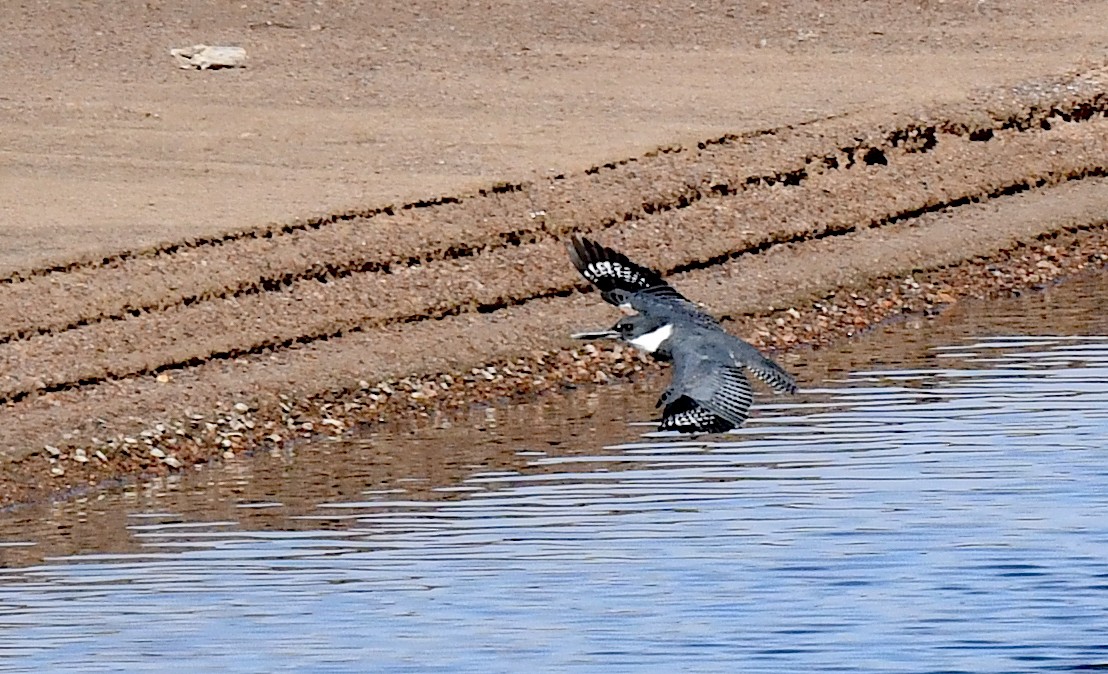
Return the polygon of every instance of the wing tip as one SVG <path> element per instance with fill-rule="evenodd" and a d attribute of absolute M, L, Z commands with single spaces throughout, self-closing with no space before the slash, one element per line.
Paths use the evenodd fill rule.
<path fill-rule="evenodd" d="M 723 433 L 738 427 L 746 418 L 745 416 L 737 423 L 705 408 L 687 396 L 683 396 L 667 403 L 659 424 L 659 431 L 672 431 L 683 434 L 708 434 Z"/>
<path fill-rule="evenodd" d="M 609 261 L 620 261 L 620 254 L 580 234 L 573 233 L 567 243 L 567 250 L 571 261 L 580 274 L 595 284 L 595 280 L 589 278 L 588 273 L 590 266 L 600 262 Z"/>
<path fill-rule="evenodd" d="M 566 243 L 567 251 L 571 261 L 575 267 L 579 272 L 583 272 L 587 266 L 587 262 L 584 256 L 586 250 L 584 247 L 586 239 L 575 233 L 574 233 Z"/>

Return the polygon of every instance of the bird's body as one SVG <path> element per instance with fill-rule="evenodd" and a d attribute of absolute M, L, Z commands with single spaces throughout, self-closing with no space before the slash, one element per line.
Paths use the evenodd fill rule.
<path fill-rule="evenodd" d="M 666 283 L 658 272 L 632 262 L 621 254 L 583 238 L 574 238 L 569 249 L 571 260 L 583 276 L 598 288 L 606 301 L 634 313 L 621 319 L 612 329 L 577 334 L 573 337 L 584 339 L 610 338 L 620 340 L 651 354 L 660 360 L 673 361 L 672 381 L 657 403 L 664 408 L 660 429 L 684 432 L 724 432 L 746 421 L 752 401 L 752 389 L 745 373 L 746 369 L 778 392 L 791 393 L 796 391 L 795 379 L 779 365 L 759 352 L 754 346 L 726 332 L 719 322 Z"/>

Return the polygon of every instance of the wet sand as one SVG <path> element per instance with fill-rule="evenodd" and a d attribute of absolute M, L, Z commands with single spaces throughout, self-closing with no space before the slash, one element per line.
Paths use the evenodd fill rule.
<path fill-rule="evenodd" d="M 1019 3 L 997 11 L 925 5 L 911 10 L 932 22 L 922 34 L 955 42 L 945 59 L 982 53 L 975 40 L 993 40 L 990 54 L 1013 54 L 1031 24 L 1042 32 L 1030 57 L 975 78 L 962 71 L 928 93 L 910 85 L 861 103 L 865 86 L 826 95 L 821 110 L 782 112 L 789 96 L 761 97 L 742 122 L 717 101 L 710 122 L 673 128 L 690 110 L 659 112 L 670 124 L 650 124 L 623 109 L 616 114 L 631 137 L 594 132 L 548 155 L 533 147 L 506 164 L 481 160 L 477 181 L 445 168 L 442 182 L 419 182 L 423 158 L 389 168 L 379 191 L 349 198 L 366 206 L 293 220 L 303 197 L 320 209 L 332 204 L 318 181 L 261 207 L 257 192 L 303 177 L 302 167 L 256 174 L 226 211 L 227 188 L 182 176 L 182 203 L 161 211 L 156 229 L 113 217 L 134 207 L 79 210 L 64 197 L 48 208 L 19 190 L 17 224 L 42 216 L 41 227 L 14 228 L 0 311 L 0 397 L 4 399 L 1 505 L 122 477 L 177 470 L 251 449 L 346 432 L 355 424 L 468 406 L 479 400 L 527 397 L 574 382 L 599 381 L 654 366 L 632 353 L 571 344 L 566 336 L 573 329 L 609 324 L 613 315 L 582 285 L 565 258 L 564 238 L 586 234 L 674 275 L 673 282 L 759 344 L 779 350 L 818 345 L 904 311 L 932 312 L 963 297 L 1003 293 L 1105 265 L 1107 255 L 1108 66 L 1068 50 L 1098 36 L 1086 23 L 1104 4 L 1078 2 L 1067 15 L 1043 19 Z M 810 36 L 775 51 L 785 64 L 798 55 L 824 56 L 827 76 L 844 53 L 853 67 L 887 68 L 912 50 L 841 16 L 808 17 L 799 4 L 772 11 L 773 33 L 801 19 L 825 23 L 820 50 L 809 53 Z M 7 167 L 29 179 L 41 172 L 80 186 L 83 172 L 48 151 Z M 644 43 L 623 68 L 689 53 L 677 30 L 671 44 Z M 150 187 L 101 162 L 103 186 L 139 198 Z M 877 25 L 910 10 L 889 4 L 869 18 Z M 109 128 L 85 143 L 129 142 Z M 212 156 L 237 151 L 216 136 L 208 140 Z M 721 84 L 705 74 L 684 93 Z M 65 124 L 36 130 L 63 142 Z M 156 180 L 172 181 L 175 173 L 143 167 Z M 458 114 L 472 125 L 484 118 L 473 111 Z M 44 80 L 61 82 L 68 71 L 60 68 Z M 588 98 L 588 86 L 578 81 L 573 95 Z M 137 130 L 131 140 L 140 145 L 153 137 Z M 919 72 L 919 63 L 901 69 L 901 78 Z M 524 134 L 504 133 L 499 148 Z M 720 31 L 707 46 L 722 50 Z M 76 211 L 88 225 L 72 228 Z"/>

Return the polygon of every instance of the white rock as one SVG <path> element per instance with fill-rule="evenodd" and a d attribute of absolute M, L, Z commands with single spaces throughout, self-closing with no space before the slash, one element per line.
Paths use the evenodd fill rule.
<path fill-rule="evenodd" d="M 188 47 L 170 49 L 170 53 L 176 61 L 179 68 L 204 70 L 209 69 L 244 67 L 247 60 L 245 48 L 230 46 L 210 46 L 202 44 L 198 44 Z"/>

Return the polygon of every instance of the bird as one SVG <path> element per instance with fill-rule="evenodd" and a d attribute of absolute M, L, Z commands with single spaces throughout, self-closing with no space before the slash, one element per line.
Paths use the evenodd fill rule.
<path fill-rule="evenodd" d="M 567 246 L 571 261 L 581 275 L 599 290 L 602 298 L 625 313 L 612 328 L 575 333 L 571 338 L 584 340 L 611 339 L 623 342 L 652 355 L 655 359 L 672 363 L 671 381 L 656 403 L 662 410 L 659 430 L 691 434 L 728 432 L 748 419 L 753 393 L 747 371 L 779 393 L 796 393 L 796 379 L 782 367 L 749 343 L 727 332 L 718 321 L 667 283 L 658 271 L 635 263 L 621 253 L 581 236 L 572 236 Z"/>

